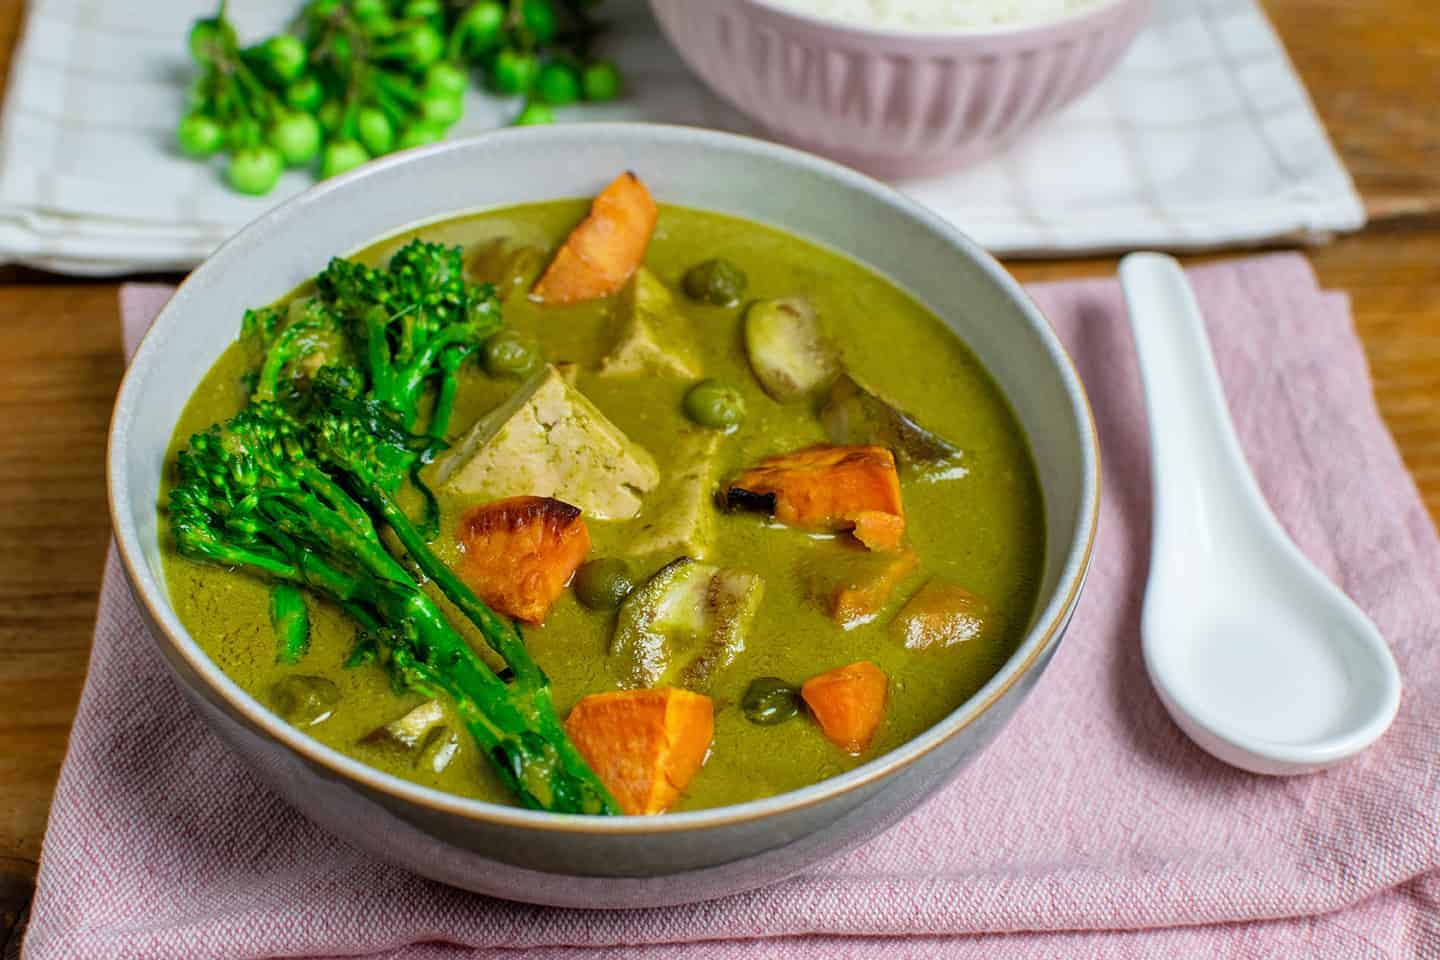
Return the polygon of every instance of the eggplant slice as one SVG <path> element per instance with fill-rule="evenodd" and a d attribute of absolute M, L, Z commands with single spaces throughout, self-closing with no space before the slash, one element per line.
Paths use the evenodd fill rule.
<path fill-rule="evenodd" d="M 671 685 L 704 692 L 715 675 L 728 666 L 743 649 L 763 595 L 763 580 L 751 572 L 708 565 L 684 556 L 666 565 L 626 599 L 620 608 L 610 650 L 613 671 L 626 687 L 641 688 Z"/>
<path fill-rule="evenodd" d="M 833 342 L 825 336 L 815 310 L 808 300 L 802 297 L 788 297 L 779 299 L 757 301 L 747 309 L 744 322 L 744 340 L 750 365 L 758 381 L 769 396 L 782 403 L 801 399 L 818 391 L 832 381 L 841 371 L 841 356 Z"/>
<path fill-rule="evenodd" d="M 873 444 L 888 447 L 893 452 L 902 471 L 914 478 L 927 481 L 960 478 L 968 471 L 961 463 L 964 454 L 958 447 L 922 426 L 908 414 L 863 385 L 847 372 L 836 380 L 820 413 L 820 418 L 832 441 L 839 444 Z"/>

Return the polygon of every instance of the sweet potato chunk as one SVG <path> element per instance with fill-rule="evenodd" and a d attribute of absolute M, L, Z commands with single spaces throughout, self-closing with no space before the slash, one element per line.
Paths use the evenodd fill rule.
<path fill-rule="evenodd" d="M 730 508 L 761 509 L 772 513 L 782 524 L 808 530 L 853 531 L 858 539 L 872 550 L 899 550 L 906 526 L 894 456 L 884 447 L 817 445 L 791 453 L 766 458 L 731 481 L 725 495 Z"/>
<path fill-rule="evenodd" d="M 877 551 L 894 551 L 900 549 L 905 529 L 905 523 L 903 515 L 877 510 L 868 510 L 857 513 L 854 518 L 853 536 L 869 549 Z"/>
<path fill-rule="evenodd" d="M 875 556 L 876 563 L 865 569 L 858 569 L 842 581 L 832 594 L 830 613 L 836 623 L 847 627 L 860 624 L 874 617 L 889 601 L 897 585 L 916 569 L 919 558 L 913 550 L 904 549 L 897 552 Z"/>
<path fill-rule="evenodd" d="M 565 722 L 566 733 L 627 815 L 659 814 L 671 807 L 702 766 L 710 748 L 714 730 L 713 705 L 709 697 L 681 689 L 668 688 L 616 691 L 586 696 L 573 709 Z"/>
<path fill-rule="evenodd" d="M 586 218 L 574 228 L 532 291 L 531 298 L 540 303 L 560 305 L 576 304 L 612 295 L 622 288 L 642 262 L 658 217 L 658 209 L 647 188 L 631 171 L 619 176 L 596 197 Z"/>
<path fill-rule="evenodd" d="M 896 615 L 890 626 L 892 634 L 902 640 L 907 648 L 918 650 L 949 647 L 980 637 L 988 628 L 994 617 L 988 603 L 958 585 L 933 578 L 907 601 Z"/>
<path fill-rule="evenodd" d="M 541 623 L 590 549 L 590 536 L 578 508 L 553 498 L 522 496 L 495 501 L 468 510 L 461 519 L 458 537 L 464 551 L 460 574 L 476 593 L 496 611 L 532 623 Z"/>
<path fill-rule="evenodd" d="M 882 719 L 887 698 L 888 677 L 874 664 L 868 661 L 859 661 L 810 678 L 801 686 L 802 697 L 827 739 L 846 752 L 857 756 L 869 747 Z"/>

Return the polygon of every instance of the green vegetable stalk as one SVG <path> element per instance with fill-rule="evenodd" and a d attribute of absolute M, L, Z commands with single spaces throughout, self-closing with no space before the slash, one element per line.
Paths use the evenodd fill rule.
<path fill-rule="evenodd" d="M 272 626 L 277 638 L 277 663 L 292 665 L 298 663 L 308 651 L 310 640 L 310 622 L 302 591 L 289 583 L 276 583 L 270 590 L 270 617 Z"/>
<path fill-rule="evenodd" d="M 292 588 L 304 588 L 334 601 L 359 622 L 397 682 L 428 695 L 446 695 L 498 774 L 525 806 L 558 812 L 598 814 L 616 813 L 615 802 L 566 737 L 550 696 L 548 682 L 527 652 L 517 630 L 496 615 L 453 576 L 442 587 L 514 672 L 508 684 L 495 675 L 381 538 L 372 510 L 394 531 L 411 559 L 426 572 L 445 570 L 392 498 L 428 440 L 406 433 L 381 403 L 345 393 L 355 379 L 326 375 L 304 396 L 287 403 L 254 402 L 229 421 L 194 436 L 178 459 L 179 481 L 169 495 L 169 520 L 180 554 L 193 560 L 235 568 Z"/>
<path fill-rule="evenodd" d="M 347 666 L 381 661 L 397 684 L 431 696 L 447 696 L 486 756 L 523 804 L 541 809 L 579 813 L 615 813 L 615 803 L 570 742 L 553 705 L 548 680 L 530 656 L 517 626 L 490 610 L 429 548 L 438 513 L 417 472 L 445 443 L 459 369 L 480 354 L 502 325 L 493 287 L 465 282 L 461 249 L 416 240 L 400 249 L 383 268 L 337 258 L 314 280 L 314 295 L 284 306 L 246 312 L 243 335 L 257 355 L 250 404 L 234 418 L 193 436 L 178 459 L 179 481 L 168 498 L 170 527 L 182 557 L 241 570 L 272 582 L 271 613 L 279 663 L 296 663 L 308 648 L 309 622 L 302 590 L 333 600 L 358 624 L 357 644 Z M 506 666 L 502 680 L 472 649 L 421 584 L 431 581 L 478 630 Z M 398 495 L 407 485 L 419 489 L 427 504 L 424 518 L 412 519 L 402 507 Z M 398 546 L 394 551 L 379 534 L 388 528 Z"/>

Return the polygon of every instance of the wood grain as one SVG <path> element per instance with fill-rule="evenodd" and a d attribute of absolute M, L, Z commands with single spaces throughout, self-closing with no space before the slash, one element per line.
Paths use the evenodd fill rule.
<path fill-rule="evenodd" d="M 0 511 L 0 745 L 0 957 L 15 949 L 14 928 L 36 868 L 47 810 L 85 670 L 108 528 L 104 497 L 103 446 L 111 402 L 122 370 L 115 283 L 70 281 L 16 269 L 0 269 Z M 1375 221 L 1366 231 L 1310 253 L 1323 285 L 1352 294 L 1355 320 L 1373 369 L 1377 401 L 1433 515 L 1440 515 L 1440 210 L 1440 111 L 1435 108 L 1440 67 L 1440 21 L 1430 0 L 1266 0 L 1265 7 L 1281 33 Z M 1030 263 L 1013 266 L 1023 281 L 1113 272 L 1113 258 Z M 5 73 L 22 13 L 19 0 L 0 0 L 0 74 Z"/>
<path fill-rule="evenodd" d="M 1440 14 L 1433 0 L 1265 0 L 1264 7 L 1281 35 L 1310 92 L 1317 109 L 1359 189 L 1371 219 L 1440 215 L 1440 27 Z"/>

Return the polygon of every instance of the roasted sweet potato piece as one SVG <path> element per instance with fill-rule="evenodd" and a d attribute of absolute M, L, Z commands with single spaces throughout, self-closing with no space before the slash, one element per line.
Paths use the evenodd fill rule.
<path fill-rule="evenodd" d="M 887 699 L 888 678 L 875 664 L 868 661 L 859 661 L 810 678 L 802 685 L 801 696 L 828 740 L 847 752 L 857 756 L 868 748 L 882 720 Z"/>
<path fill-rule="evenodd" d="M 877 551 L 892 551 L 900 549 L 905 529 L 905 521 L 903 515 L 877 510 L 869 510 L 856 513 L 853 535 L 869 549 Z"/>
<path fill-rule="evenodd" d="M 926 649 L 951 646 L 981 637 L 995 618 L 988 603 L 962 587 L 940 579 L 932 579 L 907 601 L 891 622 L 890 629 L 909 649 Z"/>
<path fill-rule="evenodd" d="M 906 526 L 894 456 L 884 447 L 817 445 L 787 454 L 765 458 L 727 484 L 726 503 L 732 508 L 765 510 L 787 526 L 810 530 L 851 531 L 871 550 L 899 550 Z"/>
<path fill-rule="evenodd" d="M 586 696 L 573 708 L 565 723 L 566 733 L 627 815 L 660 814 L 673 805 L 703 765 L 711 744 L 714 728 L 713 705 L 709 697 L 678 688 L 614 691 Z"/>
<path fill-rule="evenodd" d="M 590 549 L 591 540 L 579 508 L 552 498 L 521 496 L 499 500 L 470 509 L 461 519 L 458 538 L 464 550 L 460 573 L 472 589 L 496 611 L 532 623 L 541 623 Z"/>
<path fill-rule="evenodd" d="M 837 586 L 830 598 L 830 613 L 833 620 L 843 626 L 857 625 L 874 617 L 889 601 L 897 585 L 914 571 L 918 564 L 918 555 L 910 548 L 878 556 L 871 554 L 874 562 L 854 571 Z"/>
<path fill-rule="evenodd" d="M 560 305 L 576 304 L 612 295 L 622 288 L 642 262 L 658 217 L 658 209 L 647 188 L 631 171 L 619 176 L 596 197 L 587 216 L 572 231 L 531 292 L 531 299 L 541 303 Z"/>

